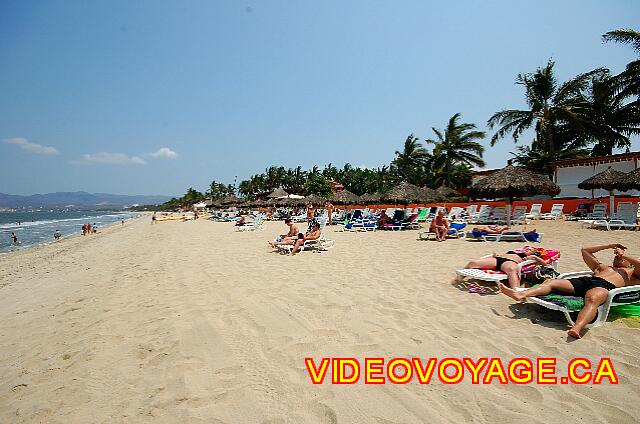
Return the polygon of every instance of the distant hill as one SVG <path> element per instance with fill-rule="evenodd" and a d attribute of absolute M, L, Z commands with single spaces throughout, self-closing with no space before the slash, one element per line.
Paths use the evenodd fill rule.
<path fill-rule="evenodd" d="M 171 196 L 153 195 L 118 195 L 102 193 L 89 193 L 81 191 L 79 192 L 60 192 L 25 196 L 0 193 L 0 208 L 29 208 L 50 207 L 59 208 L 63 207 L 83 209 L 92 208 L 119 208 L 136 204 L 142 204 L 149 205 L 160 204 L 170 200 Z"/>

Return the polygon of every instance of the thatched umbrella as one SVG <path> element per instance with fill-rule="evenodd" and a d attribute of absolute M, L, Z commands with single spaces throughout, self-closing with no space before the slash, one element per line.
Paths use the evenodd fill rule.
<path fill-rule="evenodd" d="M 506 198 L 507 202 L 507 222 L 510 226 L 511 212 L 511 205 L 515 197 L 525 197 L 544 194 L 554 196 L 560 193 L 560 187 L 553 182 L 545 175 L 539 174 L 522 167 L 517 167 L 510 165 L 482 179 L 472 186 L 470 193 L 472 197 L 493 198 Z"/>
<path fill-rule="evenodd" d="M 636 168 L 636 169 L 626 174 L 626 178 L 622 184 L 622 188 L 621 191 L 640 190 L 640 168 Z"/>
<path fill-rule="evenodd" d="M 368 193 L 364 194 L 360 197 L 359 201 L 365 204 L 376 204 L 381 202 L 382 198 L 382 194 L 378 192 L 374 193 Z"/>
<path fill-rule="evenodd" d="M 609 191 L 610 203 L 609 213 L 612 217 L 614 210 L 614 195 L 613 191 L 616 190 L 625 191 L 625 183 L 629 178 L 629 174 L 608 167 L 608 169 L 593 176 L 585 180 L 578 184 L 578 188 L 586 190 L 603 189 Z"/>
<path fill-rule="evenodd" d="M 244 200 L 239 198 L 233 194 L 231 194 L 220 199 L 220 204 L 224 206 L 225 205 L 234 205 L 242 203 Z"/>
<path fill-rule="evenodd" d="M 447 186 L 443 184 L 438 188 L 435 190 L 439 196 L 440 195 L 443 198 L 447 198 L 460 196 L 460 193 L 454 189 Z"/>
<path fill-rule="evenodd" d="M 266 197 L 271 198 L 287 197 L 289 195 L 285 190 L 281 188 L 277 188 L 271 193 Z"/>
<path fill-rule="evenodd" d="M 323 197 L 314 194 L 308 196 L 303 199 L 307 205 L 309 203 L 318 206 L 324 205 L 327 199 Z"/>
<path fill-rule="evenodd" d="M 402 182 L 391 190 L 381 196 L 381 200 L 390 201 L 396 203 L 406 204 L 414 202 L 422 203 L 426 203 L 434 201 L 439 197 L 433 194 L 433 190 L 425 188 L 422 188 L 406 182 Z"/>
<path fill-rule="evenodd" d="M 360 197 L 349 191 L 345 189 L 345 190 L 336 193 L 329 199 L 332 203 L 340 205 L 345 205 L 358 203 L 360 201 Z"/>

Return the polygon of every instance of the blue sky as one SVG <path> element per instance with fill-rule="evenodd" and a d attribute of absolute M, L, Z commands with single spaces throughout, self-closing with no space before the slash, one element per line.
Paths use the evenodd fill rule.
<path fill-rule="evenodd" d="M 483 1 L 434 2 L 342 1 L 45 1 L 3 0 L 0 9 L 0 192 L 19 194 L 80 190 L 126 194 L 182 194 L 189 186 L 204 190 L 212 179 L 231 184 L 274 165 L 310 167 L 315 164 L 378 166 L 390 162 L 409 132 L 423 139 L 432 137 L 431 127 L 442 128 L 454 112 L 485 130 L 485 122 L 496 110 L 525 107 L 522 89 L 514 84 L 515 74 L 533 71 L 553 57 L 560 81 L 602 65 L 618 73 L 634 56 L 631 48 L 600 42 L 602 33 L 616 28 L 638 28 L 640 5 L 637 1 Z M 484 154 L 488 168 L 504 166 L 515 144 L 506 138 Z"/>

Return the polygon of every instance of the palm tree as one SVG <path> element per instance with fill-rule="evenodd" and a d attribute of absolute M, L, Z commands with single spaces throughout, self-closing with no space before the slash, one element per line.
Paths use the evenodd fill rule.
<path fill-rule="evenodd" d="M 627 95 L 624 90 L 619 89 L 619 82 L 617 76 L 611 76 L 607 74 L 601 77 L 594 77 L 590 87 L 585 96 L 584 108 L 580 113 L 585 131 L 584 138 L 596 143 L 592 151 L 593 156 L 611 155 L 615 148 L 629 148 L 631 144 L 630 136 L 640 134 L 640 111 L 637 102 L 625 102 Z"/>
<path fill-rule="evenodd" d="M 562 138 L 557 136 L 560 125 L 569 124 L 580 132 L 582 123 L 577 113 L 583 105 L 583 99 L 582 92 L 589 84 L 592 78 L 607 72 L 601 68 L 579 75 L 564 83 L 559 85 L 553 71 L 554 62 L 550 59 L 545 67 L 537 69 L 535 73 L 525 74 L 519 74 L 516 79 L 516 84 L 524 86 L 528 110 L 509 109 L 496 112 L 487 122 L 489 128 L 500 127 L 490 140 L 492 146 L 500 139 L 510 133 L 516 143 L 520 135 L 525 131 L 533 127 L 535 131 L 536 147 L 549 152 L 549 157 L 554 158 L 556 153 L 563 149 Z"/>
<path fill-rule="evenodd" d="M 433 155 L 433 169 L 437 172 L 443 175 L 443 179 L 446 184 L 450 186 L 452 181 L 454 167 L 459 164 L 463 164 L 471 166 L 483 167 L 485 164 L 482 158 L 484 147 L 475 140 L 485 139 L 485 132 L 475 130 L 476 125 L 471 123 L 458 123 L 461 113 L 456 113 L 449 119 L 447 127 L 442 132 L 436 128 L 432 128 L 437 138 L 436 140 L 430 139 L 426 140 L 427 143 L 434 144 Z"/>
<path fill-rule="evenodd" d="M 431 159 L 431 154 L 419 143 L 417 138 L 411 133 L 405 140 L 404 147 L 402 152 L 398 151 L 395 152 L 395 158 L 392 163 L 392 165 L 397 171 L 400 176 L 407 181 L 413 184 L 419 184 L 421 175 Z"/>

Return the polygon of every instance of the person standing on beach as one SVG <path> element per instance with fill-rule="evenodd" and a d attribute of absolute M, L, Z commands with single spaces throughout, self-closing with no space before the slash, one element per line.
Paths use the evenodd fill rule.
<path fill-rule="evenodd" d="M 334 206 L 328 199 L 325 204 L 325 208 L 327 212 L 328 216 L 328 225 L 332 225 L 332 217 L 334 209 Z"/>
<path fill-rule="evenodd" d="M 156 224 L 156 212 L 154 211 L 152 215 L 151 222 L 152 224 Z"/>
<path fill-rule="evenodd" d="M 86 224 L 87 232 L 90 236 L 91 235 L 92 229 L 92 227 L 90 223 L 88 223 Z"/>
<path fill-rule="evenodd" d="M 308 225 L 311 225 L 311 223 L 313 220 L 315 212 L 312 202 L 307 205 L 307 221 Z"/>
<path fill-rule="evenodd" d="M 14 233 L 16 232 L 12 232 L 10 236 L 12 240 L 12 244 L 14 245 L 18 245 L 18 239 L 16 234 Z"/>
<path fill-rule="evenodd" d="M 57 229 L 54 233 L 54 239 L 55 241 L 59 241 L 61 236 L 61 233 L 59 229 Z"/>

